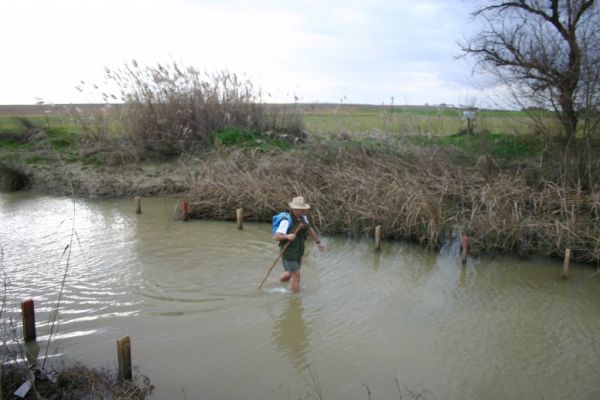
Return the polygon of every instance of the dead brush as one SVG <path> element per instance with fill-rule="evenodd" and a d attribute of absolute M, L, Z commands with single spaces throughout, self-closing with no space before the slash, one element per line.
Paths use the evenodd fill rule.
<path fill-rule="evenodd" d="M 145 152 L 168 156 L 191 152 L 210 146 L 211 135 L 224 128 L 250 129 L 259 132 L 274 131 L 295 137 L 303 136 L 303 119 L 292 117 L 293 111 L 279 111 L 275 113 L 265 105 L 251 82 L 227 71 L 205 74 L 192 67 L 184 67 L 175 63 L 143 68 L 134 61 L 120 70 L 107 70 L 107 78 L 119 87 L 120 97 L 124 104 L 120 121 L 123 129 L 133 143 Z"/>
<path fill-rule="evenodd" d="M 382 225 L 385 238 L 416 241 L 434 248 L 440 247 L 449 235 L 459 231 L 470 235 L 471 253 L 517 253 L 521 255 L 540 254 L 562 256 L 566 247 L 571 248 L 574 260 L 594 263 L 600 260 L 600 192 L 549 182 L 531 185 L 526 176 L 544 176 L 545 170 L 533 172 L 522 168 L 539 168 L 531 164 L 515 169 L 499 168 L 492 172 L 475 164 L 469 167 L 453 161 L 453 153 L 433 148 L 418 148 L 386 146 L 372 147 L 349 141 L 339 143 L 314 145 L 309 144 L 291 151 L 259 151 L 222 149 L 209 152 L 197 167 L 190 195 L 190 211 L 196 218 L 235 219 L 235 208 L 244 207 L 246 218 L 266 222 L 278 210 L 285 209 L 290 198 L 301 194 L 314 205 L 311 212 L 315 224 L 325 233 L 360 236 L 371 233 L 376 225 Z"/>
<path fill-rule="evenodd" d="M 141 400 L 145 399 L 150 395 L 154 388 L 147 377 L 139 375 L 134 381 L 125 381 L 119 382 L 114 373 L 107 369 L 94 369 L 78 364 L 63 367 L 58 370 L 49 371 L 49 375 L 56 376 L 56 382 L 48 379 L 46 374 L 36 370 L 35 374 L 36 378 L 30 391 L 25 398 L 30 399 L 54 398 L 63 399 L 114 399 Z M 5 364 L 2 371 L 3 378 L 2 393 L 3 398 L 19 398 L 13 395 L 15 391 L 24 381 L 27 376 L 22 374 L 27 373 L 27 367 L 19 364 Z"/>
<path fill-rule="evenodd" d="M 86 107 L 74 106 L 69 108 L 69 113 L 75 122 L 82 130 L 84 135 L 83 142 L 92 145 L 100 143 L 101 144 L 109 143 L 113 138 L 122 136 L 121 124 L 122 120 L 122 109 L 121 105 L 113 104 L 106 104 L 95 107 Z"/>
<path fill-rule="evenodd" d="M 8 192 L 21 190 L 25 188 L 29 182 L 29 179 L 25 171 L 20 168 L 15 167 L 7 165 L 0 163 L 0 191 L 8 191 Z"/>
<path fill-rule="evenodd" d="M 566 248 L 570 248 L 574 259 L 585 262 L 592 262 L 600 260 L 600 219 L 598 215 L 599 199 L 600 192 L 584 193 L 578 188 L 566 187 L 553 183 L 547 183 L 544 189 L 537 194 L 536 199 L 539 211 L 539 240 L 543 243 L 547 253 L 555 254 L 561 256 Z"/>
<path fill-rule="evenodd" d="M 233 210 L 241 206 L 247 210 L 246 218 L 262 221 L 268 220 L 276 210 L 284 208 L 291 197 L 300 193 L 317 205 L 312 211 L 314 220 L 325 232 L 361 235 L 370 232 L 376 224 L 383 224 L 388 237 L 416 239 L 425 243 L 438 244 L 444 227 L 442 206 L 445 194 L 433 194 L 431 189 L 405 170 L 413 164 L 397 155 L 376 155 L 365 157 L 363 147 L 346 148 L 342 159 L 331 159 L 333 148 L 314 147 L 306 151 L 290 152 L 222 151 L 204 159 L 197 170 L 190 195 L 192 206 L 190 212 L 200 218 L 234 219 Z M 409 152 L 405 158 L 413 156 Z"/>
<path fill-rule="evenodd" d="M 528 222 L 527 202 L 532 192 L 521 177 L 498 174 L 495 179 L 486 178 L 486 182 L 470 187 L 467 194 L 467 203 L 470 214 L 464 224 L 465 230 L 472 238 L 472 243 L 479 251 L 494 252 L 509 252 L 517 250 L 521 240 L 527 236 L 524 231 Z"/>

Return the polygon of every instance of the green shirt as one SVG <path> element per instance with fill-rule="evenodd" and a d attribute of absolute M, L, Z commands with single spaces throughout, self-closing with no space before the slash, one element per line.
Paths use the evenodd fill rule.
<path fill-rule="evenodd" d="M 304 226 L 296 235 L 296 239 L 292 241 L 283 255 L 283 259 L 291 261 L 296 261 L 300 262 L 304 254 L 305 244 L 307 237 L 307 230 Z M 292 222 L 291 226 L 288 230 L 288 232 L 293 233 L 298 226 L 299 222 L 292 216 Z M 279 242 L 279 246 L 283 248 L 288 242 L 288 240 L 283 240 Z"/>

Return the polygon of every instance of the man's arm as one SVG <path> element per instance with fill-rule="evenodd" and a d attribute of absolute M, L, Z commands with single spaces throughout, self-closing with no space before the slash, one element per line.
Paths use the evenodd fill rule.
<path fill-rule="evenodd" d="M 288 234 L 286 233 L 288 229 L 289 225 L 289 223 L 287 219 L 283 219 L 278 227 L 274 236 L 273 235 L 273 240 L 279 241 L 283 240 L 287 240 L 292 241 L 296 238 L 296 235 L 293 233 Z"/>
<path fill-rule="evenodd" d="M 308 235 L 315 241 L 320 251 L 326 250 L 324 245 L 321 241 L 320 237 L 316 231 L 311 227 L 309 227 L 308 231 Z"/>

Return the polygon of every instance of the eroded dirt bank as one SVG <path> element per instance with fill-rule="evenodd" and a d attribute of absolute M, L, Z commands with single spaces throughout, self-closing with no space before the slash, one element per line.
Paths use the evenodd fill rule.
<path fill-rule="evenodd" d="M 25 171 L 29 182 L 26 189 L 32 192 L 59 195 L 74 195 L 80 197 L 111 197 L 161 195 L 179 193 L 189 191 L 190 185 L 190 174 L 175 163 L 151 163 L 111 167 L 99 167 L 93 168 L 77 164 L 36 166 L 29 168 Z"/>

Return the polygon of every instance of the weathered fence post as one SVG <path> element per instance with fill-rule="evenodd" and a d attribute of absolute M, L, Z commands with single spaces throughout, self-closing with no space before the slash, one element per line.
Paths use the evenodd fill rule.
<path fill-rule="evenodd" d="M 23 337 L 26 342 L 36 340 L 35 316 L 34 313 L 34 302 L 31 298 L 21 303 L 22 312 L 23 328 Z"/>
<path fill-rule="evenodd" d="M 239 229 L 243 229 L 243 208 L 239 208 L 235 210 L 237 211 L 236 212 L 237 228 Z"/>
<path fill-rule="evenodd" d="M 375 228 L 374 249 L 378 251 L 379 250 L 380 250 L 381 241 L 382 233 L 382 229 L 381 225 L 379 225 L 375 227 Z"/>
<path fill-rule="evenodd" d="M 562 277 L 564 279 L 568 278 L 568 274 L 570 266 L 570 263 L 571 249 L 567 248 L 568 249 L 565 249 L 564 259 Z"/>
<path fill-rule="evenodd" d="M 134 199 L 135 210 L 136 214 L 140 214 L 142 213 L 141 204 L 141 199 L 139 196 L 135 196 Z"/>
<path fill-rule="evenodd" d="M 461 263 L 466 266 L 468 254 L 468 246 L 469 238 L 467 235 L 463 235 L 462 241 L 461 244 Z"/>
<path fill-rule="evenodd" d="M 466 133 L 470 135 L 474 133 L 475 112 L 474 110 L 470 110 L 468 111 L 463 111 L 463 118 L 466 122 Z"/>
<path fill-rule="evenodd" d="M 132 380 L 132 373 L 131 350 L 130 338 L 131 337 L 127 336 L 117 341 L 118 365 L 118 376 L 120 380 Z"/>
<path fill-rule="evenodd" d="M 184 199 L 181 206 L 182 216 L 183 221 L 187 221 L 188 219 L 189 203 L 187 199 Z"/>

